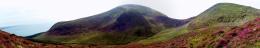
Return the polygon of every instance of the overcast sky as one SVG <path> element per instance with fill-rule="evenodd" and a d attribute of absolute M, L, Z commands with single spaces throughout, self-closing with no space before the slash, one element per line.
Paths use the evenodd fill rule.
<path fill-rule="evenodd" d="M 137 4 L 150 7 L 163 13 L 168 16 L 172 18 L 181 19 L 185 19 L 190 17 L 195 16 L 199 14 L 213 5 L 217 3 L 224 2 L 228 2 L 233 3 L 250 6 L 257 8 L 260 8 L 260 0 L 0 0 L 0 27 L 2 26 L 6 26 L 24 24 L 42 23 L 53 22 L 62 21 L 71 20 L 84 17 L 90 16 L 104 12 L 105 12 L 117 6 L 125 4 Z"/>

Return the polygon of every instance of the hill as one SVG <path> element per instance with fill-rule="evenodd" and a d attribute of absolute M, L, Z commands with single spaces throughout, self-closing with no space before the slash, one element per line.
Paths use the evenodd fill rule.
<path fill-rule="evenodd" d="M 214 31 L 220 27 L 223 28 L 225 28 L 237 26 L 244 24 L 244 23 L 254 19 L 258 17 L 260 17 L 260 11 L 257 9 L 247 6 L 240 5 L 231 3 L 218 3 L 205 11 L 199 15 L 194 17 L 193 18 L 190 22 L 185 25 L 181 27 L 169 29 L 162 31 L 159 33 L 147 39 L 142 40 L 137 43 L 147 44 L 159 42 L 163 42 L 171 39 L 186 33 L 193 32 L 209 32 Z M 205 30 L 205 29 L 209 31 L 202 31 L 200 30 Z"/>
<path fill-rule="evenodd" d="M 260 14 L 259 10 L 252 7 L 246 6 L 230 3 L 219 3 L 208 9 L 199 15 L 192 21 L 191 22 L 189 26 L 190 28 L 194 29 L 206 27 L 219 26 L 237 26 L 249 21 L 250 20 L 256 19 L 255 18 L 260 16 L 259 14 Z"/>
<path fill-rule="evenodd" d="M 127 43 L 136 41 L 150 37 L 159 32 L 165 29 L 173 28 L 181 26 L 190 21 L 188 20 L 182 20 L 174 19 L 170 18 L 155 10 L 144 6 L 130 4 L 128 5 L 123 5 L 115 8 L 111 10 L 104 13 L 88 17 L 78 19 L 70 21 L 59 22 L 52 26 L 50 30 L 47 31 L 47 32 L 33 38 L 42 41 L 49 41 L 59 43 L 72 43 L 91 44 L 125 44 Z"/>

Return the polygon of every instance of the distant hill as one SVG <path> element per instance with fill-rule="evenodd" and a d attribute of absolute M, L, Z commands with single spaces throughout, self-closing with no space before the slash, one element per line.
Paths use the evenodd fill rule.
<path fill-rule="evenodd" d="M 181 26 L 189 22 L 191 20 L 184 20 L 174 19 L 170 18 L 155 10 L 147 7 L 138 5 L 129 4 L 127 5 L 123 5 L 115 8 L 111 10 L 101 14 L 95 15 L 90 17 L 82 18 L 75 20 L 69 21 L 59 22 L 52 26 L 50 30 L 47 31 L 47 32 L 33 38 L 35 39 L 43 41 L 49 41 L 63 43 L 74 43 L 93 44 L 125 44 L 131 42 L 136 41 L 150 37 L 159 32 L 165 29 L 173 28 Z"/>
<path fill-rule="evenodd" d="M 37 33 L 44 32 L 50 29 L 51 27 L 54 23 L 43 23 L 41 24 L 32 24 L 18 25 L 10 26 L 2 27 L 2 30 L 5 31 L 9 32 L 10 33 L 15 34 L 19 36 L 29 36 Z"/>

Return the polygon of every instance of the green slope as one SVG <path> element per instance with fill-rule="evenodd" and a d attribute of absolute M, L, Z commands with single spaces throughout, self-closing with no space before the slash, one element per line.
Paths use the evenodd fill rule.
<path fill-rule="evenodd" d="M 219 3 L 210 8 L 194 18 L 194 19 L 184 26 L 177 28 L 169 29 L 161 32 L 147 39 L 142 40 L 137 43 L 148 44 L 158 42 L 163 42 L 178 36 L 182 35 L 186 33 L 193 32 L 203 32 L 205 31 L 200 31 L 206 29 L 209 31 L 215 31 L 216 28 L 222 27 L 229 28 L 227 27 L 238 26 L 244 24 L 244 23 L 254 19 L 257 17 L 260 17 L 260 13 L 259 10 L 248 6 L 246 6 L 230 3 Z"/>
<path fill-rule="evenodd" d="M 128 35 L 124 33 L 120 33 L 112 32 L 114 33 L 100 32 L 96 32 L 92 31 L 94 32 L 85 33 L 77 34 L 77 35 L 61 36 L 51 36 L 44 34 L 42 34 L 39 36 L 33 38 L 38 40 L 36 41 L 40 41 L 46 43 L 53 43 L 57 44 L 58 42 L 58 44 L 62 43 L 69 44 L 76 44 L 74 43 L 79 44 L 100 44 L 98 45 L 107 44 L 125 44 L 130 42 L 128 41 L 132 41 L 139 40 L 147 37 L 143 37 Z"/>
<path fill-rule="evenodd" d="M 194 29 L 206 27 L 215 26 L 235 26 L 240 25 L 250 20 L 252 20 L 257 17 L 259 17 L 259 11 L 257 9 L 247 6 L 240 5 L 231 3 L 221 3 L 217 4 L 212 7 L 199 15 L 192 21 L 191 22 L 189 26 L 190 28 Z"/>

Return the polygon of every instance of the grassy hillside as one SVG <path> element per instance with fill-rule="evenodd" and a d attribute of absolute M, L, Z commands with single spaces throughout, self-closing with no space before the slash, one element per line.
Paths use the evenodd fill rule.
<path fill-rule="evenodd" d="M 250 20 L 252 20 L 257 17 L 259 17 L 259 13 L 258 9 L 253 8 L 248 6 L 246 6 L 230 3 L 221 3 L 217 4 L 205 11 L 199 15 L 192 21 L 191 22 L 189 26 L 189 28 L 194 29 L 196 29 L 205 27 L 216 26 L 235 26 L 240 25 Z"/>
<path fill-rule="evenodd" d="M 144 45 L 140 44 L 135 44 L 135 43 L 127 45 L 120 46 L 120 48 L 259 48 L 260 46 L 259 41 L 260 43 L 260 36 L 259 38 L 260 32 L 260 18 L 258 18 L 256 19 L 239 26 L 232 27 L 220 26 L 204 28 L 193 32 L 189 32 L 175 37 L 169 40 L 162 42 L 160 42 L 149 44 Z"/>
<path fill-rule="evenodd" d="M 155 35 L 146 39 L 138 41 L 138 43 L 147 44 L 159 42 L 163 42 L 173 38 L 177 36 L 181 35 L 185 33 L 188 33 L 190 31 L 188 30 L 187 30 L 186 26 L 182 26 L 184 27 L 175 28 L 167 29 L 163 31 L 162 31 L 159 33 L 158 33 Z"/>
<path fill-rule="evenodd" d="M 101 45 L 110 44 L 124 44 L 129 43 L 129 41 L 135 42 L 133 41 L 137 40 L 135 41 L 146 38 L 148 37 L 144 37 L 129 35 L 125 33 L 111 32 L 87 32 L 89 33 L 84 33 L 75 35 L 63 36 L 54 36 L 56 37 L 45 35 L 47 34 L 43 34 L 34 38 L 35 40 L 36 38 L 38 42 L 39 41 L 46 43 L 54 43 L 63 44 L 61 43 L 68 44 L 88 44 L 86 45 L 95 44 Z"/>
<path fill-rule="evenodd" d="M 244 24 L 244 23 L 254 19 L 257 17 L 260 17 L 260 13 L 259 10 L 248 6 L 246 6 L 230 3 L 219 3 L 210 8 L 199 15 L 195 17 L 189 23 L 184 26 L 178 28 L 174 28 L 163 31 L 147 39 L 139 41 L 138 43 L 147 44 L 159 42 L 163 42 L 176 37 L 182 35 L 186 33 L 193 32 L 208 32 L 215 31 L 216 28 L 223 27 L 228 28 L 234 26 L 238 26 Z M 208 31 L 200 31 L 206 29 Z M 205 34 L 207 35 L 207 33 L 202 33 Z"/>

